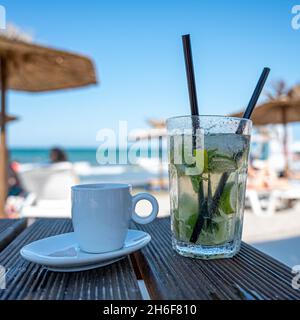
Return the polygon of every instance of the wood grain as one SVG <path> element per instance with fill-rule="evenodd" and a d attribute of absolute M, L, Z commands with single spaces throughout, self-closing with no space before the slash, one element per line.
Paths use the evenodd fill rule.
<path fill-rule="evenodd" d="M 7 270 L 6 279 L 6 290 L 0 290 L 0 300 L 30 299 L 39 300 L 77 300 L 128 299 L 130 300 L 141 299 L 141 295 L 139 290 L 138 285 L 130 260 L 128 257 L 107 267 L 99 268 L 84 272 L 68 273 L 60 273 L 52 272 L 41 266 L 28 262 L 21 257 L 19 253 L 20 249 L 25 245 L 35 240 L 47 237 L 53 235 L 72 231 L 71 221 L 67 219 L 40 219 L 24 231 L 0 253 L 0 265 L 4 266 Z"/>
<path fill-rule="evenodd" d="M 26 224 L 26 219 L 0 219 L 0 251 L 1 251 L 19 234 L 26 228 L 27 222 Z"/>
<path fill-rule="evenodd" d="M 243 243 L 240 253 L 232 259 L 214 260 L 207 261 L 183 257 L 177 254 L 171 247 L 171 241 L 170 222 L 168 218 L 157 219 L 149 225 L 137 225 L 136 227 L 149 233 L 153 240 L 144 248 L 140 252 L 133 254 L 136 260 L 150 295 L 152 299 L 188 299 L 221 300 L 230 299 L 243 300 L 300 299 L 300 292 L 292 288 L 291 283 L 294 276 L 288 267 L 248 245 Z"/>

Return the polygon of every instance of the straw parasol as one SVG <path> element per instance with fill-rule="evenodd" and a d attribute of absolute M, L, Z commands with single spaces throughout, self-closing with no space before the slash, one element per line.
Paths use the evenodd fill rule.
<path fill-rule="evenodd" d="M 95 71 L 92 61 L 87 57 L 30 43 L 23 41 L 0 36 L 0 79 L 1 101 L 1 119 L 0 124 L 1 128 L 0 149 L 0 216 L 3 215 L 5 202 L 7 191 L 7 159 L 6 136 L 7 111 L 6 100 L 6 94 L 8 89 L 31 92 L 41 92 L 80 87 L 97 83 Z"/>
<path fill-rule="evenodd" d="M 151 118 L 147 120 L 148 124 L 153 128 L 160 129 L 166 128 L 166 121 L 163 119 L 155 119 Z"/>
<path fill-rule="evenodd" d="M 285 173 L 287 174 L 288 170 L 288 148 L 287 143 L 288 141 L 287 124 L 293 122 L 300 122 L 300 85 L 294 87 L 285 94 L 280 96 L 265 103 L 259 106 L 255 109 L 251 118 L 254 125 L 258 126 L 272 124 L 282 124 L 284 127 L 284 135 L 283 140 L 284 150 L 286 161 Z M 242 117 L 243 112 L 240 112 L 229 115 L 235 117 Z"/>
<path fill-rule="evenodd" d="M 16 116 L 10 115 L 6 115 L 5 122 L 7 123 L 12 122 L 20 119 Z M 2 122 L 2 118 L 0 114 L 0 123 Z"/>

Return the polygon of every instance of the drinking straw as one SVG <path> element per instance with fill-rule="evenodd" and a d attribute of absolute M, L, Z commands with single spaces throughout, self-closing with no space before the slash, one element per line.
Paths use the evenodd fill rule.
<path fill-rule="evenodd" d="M 194 116 L 198 116 L 196 117 L 192 117 L 193 137 L 193 148 L 196 148 L 196 131 L 199 126 L 198 118 L 199 114 L 198 107 L 196 87 L 193 62 L 191 45 L 190 38 L 190 34 L 187 34 L 182 36 L 183 49 L 184 53 L 186 72 L 188 88 L 190 105 L 191 115 Z"/>
<path fill-rule="evenodd" d="M 250 118 L 259 98 L 266 81 L 270 72 L 270 68 L 265 67 L 262 72 L 251 98 L 245 111 L 242 119 L 250 119 Z M 209 215 L 211 219 L 218 208 L 219 203 L 227 181 L 229 177 L 229 173 L 223 173 L 218 184 L 209 209 Z M 197 239 L 200 234 L 203 224 L 199 228 L 200 224 L 197 221 L 193 230 L 192 235 L 189 241 L 195 243 Z M 235 134 L 242 134 L 244 130 L 245 121 L 241 120 Z M 202 220 L 204 218 L 198 217 L 199 220 Z"/>
<path fill-rule="evenodd" d="M 254 91 L 246 109 L 244 113 L 242 118 L 245 119 L 250 119 L 250 118 L 259 98 L 269 74 L 270 70 L 270 68 L 265 67 L 262 72 Z M 241 134 L 243 132 L 244 128 L 245 121 L 240 121 L 240 123 L 236 132 L 237 134 Z"/>
<path fill-rule="evenodd" d="M 186 72 L 188 88 L 190 104 L 191 116 L 199 116 L 197 97 L 196 86 L 194 72 L 192 53 L 190 38 L 190 34 L 187 34 L 182 36 L 183 49 L 184 53 Z M 197 229 L 201 230 L 204 223 L 204 214 L 207 210 L 207 202 L 204 195 L 203 181 L 200 181 L 199 184 L 198 199 L 199 209 L 199 213 L 198 218 L 196 223 L 197 225 Z M 192 117 L 193 136 L 192 141 L 193 139 L 193 149 L 197 148 L 196 147 L 196 131 L 199 126 L 198 117 Z"/>
<path fill-rule="evenodd" d="M 184 51 L 185 64 L 186 68 L 186 73 L 188 86 L 190 105 L 191 110 L 191 114 L 195 116 L 199 116 L 196 88 L 194 72 L 192 53 L 191 47 L 190 36 L 191 35 L 187 34 L 182 36 L 183 47 Z"/>

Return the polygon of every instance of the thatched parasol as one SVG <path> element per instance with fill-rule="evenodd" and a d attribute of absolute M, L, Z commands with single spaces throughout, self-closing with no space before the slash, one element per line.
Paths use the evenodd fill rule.
<path fill-rule="evenodd" d="M 161 129 L 166 128 L 166 121 L 162 119 L 148 119 L 147 121 L 152 128 Z"/>
<path fill-rule="evenodd" d="M 5 202 L 7 191 L 7 160 L 6 137 L 6 93 L 8 89 L 32 92 L 42 92 L 62 89 L 75 88 L 97 83 L 94 66 L 91 60 L 87 57 L 67 52 L 33 44 L 18 40 L 9 39 L 4 36 L 0 36 L 0 78 L 1 100 L 1 119 L 0 123 L 1 127 L 0 166 L 0 216 L 3 215 Z"/>
<path fill-rule="evenodd" d="M 287 140 L 288 136 L 287 129 L 287 124 L 293 122 L 300 122 L 300 86 L 294 86 L 286 95 L 282 95 L 275 99 L 269 101 L 255 108 L 251 119 L 254 125 L 258 126 L 272 124 L 284 124 L 284 136 L 283 140 L 285 157 L 286 157 L 286 165 L 285 172 L 288 173 L 288 151 Z M 243 112 L 240 112 L 229 115 L 235 117 L 242 117 Z"/>
<path fill-rule="evenodd" d="M 12 122 L 20 119 L 16 116 L 10 115 L 6 115 L 5 122 L 7 123 Z M 0 123 L 2 122 L 2 118 L 0 114 Z"/>

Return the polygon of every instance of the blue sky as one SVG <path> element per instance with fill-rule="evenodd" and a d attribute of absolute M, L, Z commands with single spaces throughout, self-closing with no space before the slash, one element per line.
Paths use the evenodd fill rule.
<path fill-rule="evenodd" d="M 291 26 L 291 8 L 298 2 L 286 0 L 242 1 L 231 0 L 199 1 L 186 0 L 158 1 L 154 0 L 138 1 L 91 0 L 79 1 L 68 1 L 0 0 L 0 4 L 6 7 L 7 19 L 24 29 L 34 33 L 36 42 L 89 55 L 95 62 L 101 85 L 75 90 L 38 94 L 9 92 L 9 112 L 20 116 L 22 120 L 9 126 L 9 146 L 49 146 L 58 144 L 64 146 L 97 146 L 96 133 L 101 128 L 117 128 L 118 120 L 128 120 L 129 128 L 140 128 L 146 126 L 145 120 L 150 117 L 163 118 L 190 113 L 181 40 L 181 34 L 191 33 L 200 112 L 202 114 L 227 114 L 241 109 L 247 104 L 259 76 L 264 66 L 272 68 L 268 84 L 283 78 L 290 85 L 300 82 L 299 61 L 300 41 L 300 31 L 293 30 Z"/>

